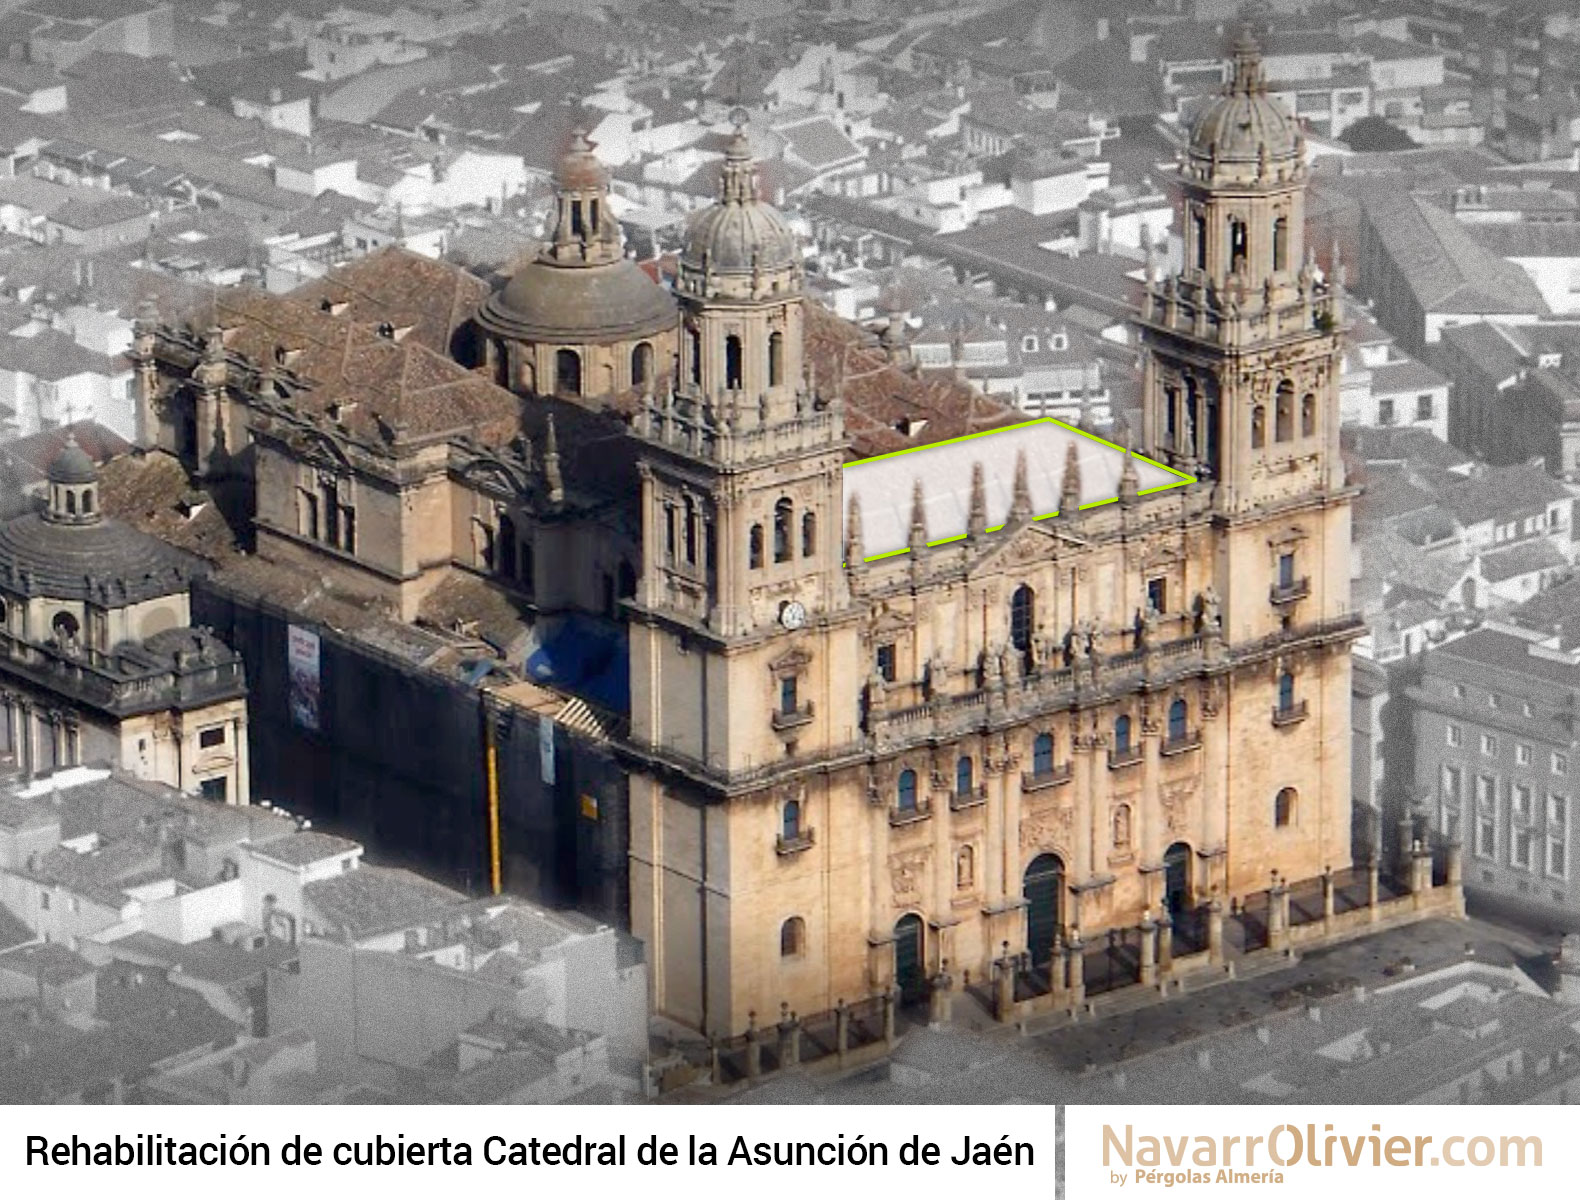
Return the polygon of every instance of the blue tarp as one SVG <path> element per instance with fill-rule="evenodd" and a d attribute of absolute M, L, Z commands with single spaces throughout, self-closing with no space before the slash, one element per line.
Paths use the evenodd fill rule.
<path fill-rule="evenodd" d="M 622 714 L 628 713 L 630 702 L 628 639 L 622 627 L 573 616 L 566 619 L 551 632 L 544 634 L 542 643 L 528 654 L 525 665 L 528 676 L 536 682 L 545 683 L 579 696 L 600 707 Z"/>

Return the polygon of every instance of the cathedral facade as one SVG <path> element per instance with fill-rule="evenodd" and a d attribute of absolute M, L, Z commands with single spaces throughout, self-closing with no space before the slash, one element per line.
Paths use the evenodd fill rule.
<path fill-rule="evenodd" d="M 707 1034 L 732 1035 L 789 1007 L 805 1015 L 894 988 L 914 997 L 936 980 L 984 979 L 1007 954 L 1041 965 L 1105 931 L 1231 899 L 1350 864 L 1349 644 L 1362 628 L 1349 607 L 1350 501 L 1338 450 L 1341 307 L 1304 247 L 1305 148 L 1294 120 L 1266 95 L 1255 46 L 1241 45 L 1232 84 L 1196 124 L 1182 168 L 1186 264 L 1166 279 L 1150 267 L 1140 322 L 1146 370 L 1139 450 L 1190 481 L 1144 494 L 1128 455 L 1112 503 L 1089 505 L 1074 452 L 1056 482 L 1057 516 L 1039 513 L 1026 466 L 972 462 L 965 536 L 940 543 L 928 526 L 940 483 L 919 470 L 898 523 L 909 532 L 903 553 L 868 554 L 864 529 L 895 517 L 847 501 L 847 464 L 858 455 L 848 384 L 812 369 L 802 247 L 784 218 L 763 201 L 744 129 L 728 144 L 717 203 L 693 217 L 671 289 L 622 256 L 606 173 L 582 138 L 561 164 L 547 242 L 494 293 L 446 275 L 447 314 L 432 321 L 367 310 L 368 297 L 401 295 L 358 264 L 288 297 L 224 296 L 183 323 L 141 322 L 137 344 L 145 445 L 163 447 L 214 488 L 236 485 L 260 555 L 300 561 L 405 619 L 421 619 L 440 590 L 469 586 L 507 597 L 540 633 L 570 619 L 603 623 L 626 656 L 627 707 L 607 728 L 629 775 L 630 928 L 646 943 L 655 1011 Z"/>

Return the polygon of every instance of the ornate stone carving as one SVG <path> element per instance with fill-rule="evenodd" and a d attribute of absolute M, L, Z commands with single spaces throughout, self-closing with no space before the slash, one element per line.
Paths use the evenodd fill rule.
<path fill-rule="evenodd" d="M 1189 812 L 1195 797 L 1196 785 L 1195 780 L 1187 780 L 1164 785 L 1160 790 L 1159 797 L 1165 828 L 1171 834 L 1178 834 L 1186 828 Z"/>
<path fill-rule="evenodd" d="M 1068 845 L 1072 834 L 1074 821 L 1074 810 L 1072 805 L 1064 804 L 1058 807 L 1024 816 L 1020 826 L 1020 842 L 1023 850 L 1055 848 Z"/>
<path fill-rule="evenodd" d="M 890 860 L 891 886 L 896 907 L 904 907 L 920 901 L 922 897 L 923 879 L 930 856 L 928 850 L 915 850 L 892 856 Z"/>

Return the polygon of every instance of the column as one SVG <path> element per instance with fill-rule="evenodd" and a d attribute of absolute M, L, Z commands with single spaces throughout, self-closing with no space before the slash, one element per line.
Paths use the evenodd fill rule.
<path fill-rule="evenodd" d="M 1068 1006 L 1073 1010 L 1084 1004 L 1084 945 L 1077 932 L 1072 931 L 1072 938 L 1066 949 Z"/>
<path fill-rule="evenodd" d="M 746 1033 L 746 1074 L 748 1078 L 758 1078 L 761 1074 L 761 1033 L 756 1024 L 754 1011 L 748 1013 L 748 1025 Z"/>
<path fill-rule="evenodd" d="M 1333 872 L 1331 866 L 1325 866 L 1321 879 L 1322 891 L 1324 932 L 1330 934 L 1335 914 L 1335 884 Z"/>
<path fill-rule="evenodd" d="M 1157 981 L 1157 973 L 1156 960 L 1158 927 L 1147 911 L 1140 924 L 1141 941 L 1140 948 L 1140 970 L 1139 983 L 1144 987 L 1154 986 Z"/>
<path fill-rule="evenodd" d="M 1466 916 L 1463 886 L 1463 847 L 1457 840 L 1450 843 L 1447 848 L 1447 886 L 1451 893 L 1455 914 L 1462 918 Z"/>
<path fill-rule="evenodd" d="M 1157 963 L 1159 980 L 1166 982 L 1172 973 L 1173 959 L 1173 948 L 1172 944 L 1173 930 L 1172 919 L 1166 908 L 1158 916 L 1157 949 Z"/>
<path fill-rule="evenodd" d="M 869 986 L 885 988 L 892 973 L 892 928 L 885 923 L 889 910 L 884 893 L 888 838 L 888 796 L 869 797 Z"/>
<path fill-rule="evenodd" d="M 1224 943 L 1223 906 L 1221 901 L 1215 894 L 1208 903 L 1207 920 L 1207 930 L 1209 963 L 1213 966 L 1222 966 L 1225 960 Z"/>

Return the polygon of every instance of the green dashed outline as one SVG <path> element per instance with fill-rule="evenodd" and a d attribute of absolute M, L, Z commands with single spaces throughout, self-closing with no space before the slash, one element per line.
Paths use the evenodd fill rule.
<path fill-rule="evenodd" d="M 995 429 L 970 434 L 878 455 L 844 464 L 842 470 L 866 464 L 1015 431 L 1042 424 L 1054 424 L 1067 431 L 1123 453 L 1175 476 L 1175 481 L 1144 489 L 1138 494 L 1150 495 L 1194 482 L 1195 478 L 1157 461 L 1053 417 L 1042 417 Z M 864 564 L 910 553 L 909 546 L 879 554 L 863 557 Z M 1115 503 L 1119 498 L 1115 496 L 1079 505 L 1081 511 Z M 931 548 L 964 540 L 969 535 L 962 534 L 926 543 Z M 1059 509 L 1031 517 L 1034 522 L 1059 516 Z M 989 533 L 1000 532 L 1006 526 L 1002 524 L 985 530 Z"/>

